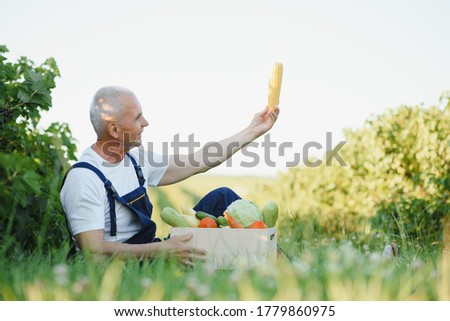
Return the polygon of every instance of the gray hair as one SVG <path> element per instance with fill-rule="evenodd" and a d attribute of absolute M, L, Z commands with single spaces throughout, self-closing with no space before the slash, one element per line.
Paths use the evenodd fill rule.
<path fill-rule="evenodd" d="M 95 94 L 91 103 L 90 110 L 90 119 L 96 133 L 98 137 L 99 137 L 105 133 L 107 123 L 112 120 L 116 120 L 123 108 L 123 106 L 120 100 L 120 97 L 125 96 L 134 96 L 133 92 L 125 88 L 116 86 L 107 86 L 98 90 Z"/>

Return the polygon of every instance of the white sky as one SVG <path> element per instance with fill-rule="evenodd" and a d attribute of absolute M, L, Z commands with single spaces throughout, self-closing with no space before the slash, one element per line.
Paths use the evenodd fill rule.
<path fill-rule="evenodd" d="M 223 138 L 237 132 L 249 123 L 254 114 L 266 105 L 268 80 L 274 61 L 283 62 L 285 69 L 280 103 L 281 115 L 270 136 L 276 143 L 293 142 L 294 148 L 283 157 L 276 157 L 277 152 L 273 149 L 271 159 L 276 161 L 277 169 L 262 165 L 255 168 L 241 168 L 238 163 L 251 160 L 242 156 L 234 156 L 232 169 L 222 166 L 210 172 L 217 174 L 275 175 L 307 141 L 316 141 L 324 145 L 326 132 L 333 132 L 333 145 L 342 140 L 342 128 L 360 127 L 369 116 L 403 104 L 436 104 L 442 92 L 450 88 L 450 1 L 389 0 L 383 1 L 296 1 L 292 0 L 162 1 L 50 1 L 0 0 L 0 42 L 10 49 L 8 56 L 12 61 L 23 54 L 39 64 L 49 57 L 56 58 L 62 75 L 53 94 L 53 107 L 43 120 L 44 125 L 52 121 L 68 122 L 78 143 L 79 152 L 95 141 L 95 136 L 89 121 L 88 111 L 91 98 L 97 89 L 105 85 L 121 85 L 134 91 L 142 103 L 145 115 L 150 123 L 143 136 L 144 142 L 153 142 L 155 150 L 162 150 L 162 142 L 171 142 L 177 132 L 183 140 L 191 133 L 202 143 Z"/>

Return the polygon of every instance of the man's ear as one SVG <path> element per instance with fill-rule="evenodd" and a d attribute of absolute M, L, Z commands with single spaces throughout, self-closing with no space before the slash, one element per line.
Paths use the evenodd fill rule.
<path fill-rule="evenodd" d="M 108 134 L 114 138 L 118 139 L 119 137 L 119 126 L 116 122 L 112 122 L 107 124 L 107 130 Z"/>

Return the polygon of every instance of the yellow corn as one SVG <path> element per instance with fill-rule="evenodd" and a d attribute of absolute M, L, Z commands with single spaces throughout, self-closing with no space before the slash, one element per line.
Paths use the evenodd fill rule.
<path fill-rule="evenodd" d="M 272 111 L 274 110 L 277 105 L 278 107 L 281 87 L 283 70 L 283 66 L 282 63 L 275 63 L 273 69 L 272 77 L 271 78 L 269 82 L 268 106 Z"/>

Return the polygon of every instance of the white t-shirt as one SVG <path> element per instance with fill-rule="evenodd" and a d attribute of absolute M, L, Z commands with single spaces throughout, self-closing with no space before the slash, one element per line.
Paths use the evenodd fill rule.
<path fill-rule="evenodd" d="M 111 225 L 109 204 L 106 190 L 103 182 L 93 171 L 83 168 L 73 168 L 68 174 L 60 195 L 62 204 L 68 219 L 69 228 L 73 236 L 83 232 L 104 229 L 104 239 L 108 241 L 123 242 L 135 235 L 140 229 L 139 220 L 133 212 L 116 200 L 115 205 L 117 228 L 117 236 L 110 236 Z M 99 169 L 112 184 L 121 197 L 139 187 L 139 182 L 133 164 L 127 155 L 120 163 L 109 163 L 102 158 L 90 147 L 85 150 L 78 162 L 87 162 Z M 167 169 L 167 162 L 163 162 L 163 156 L 146 151 L 141 148 L 134 148 L 129 153 L 141 167 L 147 186 L 157 186 Z"/>

